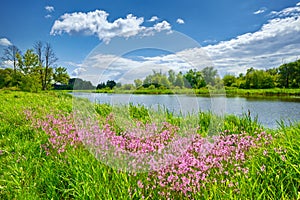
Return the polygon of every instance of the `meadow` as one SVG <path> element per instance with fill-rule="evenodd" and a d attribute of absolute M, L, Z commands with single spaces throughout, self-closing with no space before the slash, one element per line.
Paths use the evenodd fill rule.
<path fill-rule="evenodd" d="M 29 93 L 17 91 L 1 90 L 0 96 L 0 199 L 300 199 L 300 123 L 288 125 L 279 122 L 279 129 L 266 129 L 246 115 L 239 117 L 229 115 L 222 120 L 208 112 L 184 117 L 174 115 L 164 110 L 151 111 L 144 107 L 131 105 L 114 108 L 107 104 L 95 105 L 84 99 L 76 99 L 64 92 Z M 74 109 L 74 105 L 85 109 Z M 83 112 L 93 110 L 93 114 Z"/>

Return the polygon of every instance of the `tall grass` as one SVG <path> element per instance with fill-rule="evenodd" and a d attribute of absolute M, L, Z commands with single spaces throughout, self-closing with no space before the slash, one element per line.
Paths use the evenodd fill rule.
<path fill-rule="evenodd" d="M 175 115 L 162 109 L 154 112 L 144 107 L 129 105 L 125 108 L 114 108 L 108 105 L 95 105 L 95 110 L 101 130 L 108 122 L 114 133 L 119 134 L 118 139 L 126 130 L 111 118 L 114 113 L 124 117 L 120 120 L 129 120 L 134 124 L 138 123 L 147 124 L 165 121 L 173 126 L 196 132 L 199 136 L 199 140 L 195 140 L 193 154 L 187 154 L 185 158 L 196 158 L 195 163 L 202 161 L 207 164 L 206 177 L 196 190 L 197 183 L 192 182 L 196 172 L 178 174 L 180 167 L 176 164 L 180 159 L 172 164 L 177 171 L 178 177 L 183 178 L 177 183 L 188 183 L 185 188 L 192 187 L 193 192 L 176 191 L 172 185 L 176 183 L 168 174 L 157 171 L 138 173 L 122 171 L 106 165 L 98 159 L 79 141 L 76 146 L 66 141 L 66 149 L 62 152 L 58 152 L 54 149 L 49 153 L 45 147 L 51 145 L 51 137 L 46 128 L 36 122 L 44 122 L 49 124 L 60 134 L 65 131 L 67 126 L 60 126 L 56 124 L 73 125 L 73 100 L 71 96 L 64 93 L 53 92 L 36 94 L 12 91 L 0 91 L 0 199 L 142 199 L 163 199 L 167 196 L 172 199 L 296 199 L 300 199 L 300 123 L 289 126 L 282 124 L 278 130 L 266 130 L 254 120 L 246 115 L 242 117 L 228 116 L 221 119 L 217 116 L 207 112 L 189 116 Z M 211 123 L 223 121 L 216 129 L 219 133 L 219 143 L 213 147 L 219 149 L 229 148 L 232 153 L 228 158 L 223 156 L 225 152 L 216 155 L 219 151 L 197 156 L 195 146 L 210 133 Z M 210 166 L 208 159 L 210 154 L 219 161 Z M 188 172 L 195 169 L 197 165 L 189 164 Z M 53 116 L 56 121 L 51 124 L 49 116 Z M 80 100 L 84 106 L 87 101 Z M 191 125 L 197 129 L 188 129 Z M 75 132 L 70 129 L 70 134 Z"/>

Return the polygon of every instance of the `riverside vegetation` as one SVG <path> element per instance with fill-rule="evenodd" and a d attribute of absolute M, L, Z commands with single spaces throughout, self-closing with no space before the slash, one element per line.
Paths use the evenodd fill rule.
<path fill-rule="evenodd" d="M 300 123 L 287 126 L 279 122 L 279 129 L 266 129 L 246 115 L 242 117 L 226 116 L 222 124 L 215 127 L 219 134 L 212 137 L 208 137 L 212 127 L 209 125 L 219 118 L 209 113 L 200 113 L 184 117 L 174 115 L 164 110 L 152 111 L 142 106 L 135 106 L 131 105 L 114 108 L 106 104 L 95 105 L 84 99 L 74 99 L 71 95 L 61 92 L 28 93 L 18 91 L 0 90 L 0 199 L 169 199 L 300 199 Z M 179 147 L 186 142 L 180 135 L 192 135 L 186 149 L 180 153 L 177 157 L 167 156 L 169 164 L 158 168 L 158 161 L 154 159 L 146 163 L 150 171 L 135 172 L 129 169 L 138 165 L 149 152 L 162 151 L 175 140 Z M 105 147 L 99 144 L 108 144 L 115 148 L 113 153 L 116 157 L 126 152 L 136 158 L 136 162 L 128 162 L 128 170 L 121 170 L 105 164 L 98 159 Z M 85 119 L 86 126 L 82 126 L 76 118 L 78 114 L 73 108 L 74 102 L 84 105 L 88 105 L 94 108 L 96 121 Z M 129 127 L 124 130 L 116 119 L 117 112 L 128 111 Z M 194 129 L 185 128 L 188 123 L 196 125 Z M 155 123 L 155 118 L 160 118 L 162 123 Z M 155 115 L 154 120 L 150 115 Z"/>

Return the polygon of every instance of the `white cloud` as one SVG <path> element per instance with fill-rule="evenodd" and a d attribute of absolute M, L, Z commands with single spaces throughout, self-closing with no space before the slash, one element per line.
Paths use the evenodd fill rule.
<path fill-rule="evenodd" d="M 259 69 L 278 67 L 284 62 L 290 62 L 300 57 L 300 13 L 292 15 L 294 16 L 277 17 L 268 21 L 256 32 L 243 34 L 229 40 L 220 42 L 216 44 L 211 44 L 201 48 L 199 47 L 182 50 L 173 54 L 164 55 L 149 57 L 141 57 L 137 60 L 111 55 L 99 54 L 88 58 L 84 64 L 86 71 L 81 75 L 92 79 L 93 84 L 97 84 L 99 80 L 105 81 L 109 79 L 113 79 L 124 83 L 131 82 L 135 79 L 140 78 L 144 78 L 146 75 L 151 74 L 153 69 L 160 70 L 164 73 L 171 69 L 175 70 L 176 72 L 183 71 L 193 68 L 200 69 L 207 66 L 213 66 L 218 70 L 221 75 L 228 73 L 236 74 L 245 73 L 247 68 L 252 67 Z M 293 10 L 294 8 L 287 8 L 277 12 L 282 14 L 288 10 Z M 168 27 L 167 24 L 162 23 L 159 27 Z"/>
<path fill-rule="evenodd" d="M 55 10 L 53 6 L 45 6 L 45 9 L 46 11 L 52 13 L 50 12 L 54 12 L 54 10 Z"/>
<path fill-rule="evenodd" d="M 165 30 L 170 30 L 171 26 L 168 22 L 164 21 L 158 23 L 151 27 L 141 26 L 144 22 L 144 17 L 137 17 L 129 13 L 125 18 L 119 18 L 112 22 L 108 22 L 107 18 L 109 14 L 102 10 L 96 10 L 87 13 L 77 12 L 69 14 L 67 13 L 60 17 L 60 19 L 55 21 L 50 33 L 51 35 L 55 35 L 65 33 L 69 34 L 76 33 L 83 33 L 87 35 L 96 35 L 101 40 L 107 43 L 114 37 L 122 37 L 127 38 L 138 35 L 146 35 L 155 31 L 159 32 Z"/>
<path fill-rule="evenodd" d="M 171 25 L 166 21 L 162 21 L 162 22 L 155 24 L 153 28 L 158 32 L 164 31 L 167 30 L 171 30 Z"/>
<path fill-rule="evenodd" d="M 300 54 L 300 12 L 296 15 L 294 11 L 295 15 L 272 19 L 262 26 L 257 32 L 244 34 L 230 40 L 221 42 L 215 45 L 209 45 L 204 48 L 211 56 L 216 66 L 225 72 L 225 71 L 240 73 L 245 69 L 245 66 L 263 69 L 267 68 L 276 67 L 282 64 L 283 61 L 288 62 L 295 60 Z M 277 13 L 287 13 L 288 10 L 294 10 L 294 8 L 287 8 Z"/>
<path fill-rule="evenodd" d="M 160 19 L 156 16 L 152 16 L 150 20 L 147 21 L 152 22 L 154 22 Z"/>
<path fill-rule="evenodd" d="M 289 7 L 284 9 L 280 11 L 272 11 L 270 14 L 271 16 L 276 17 L 286 17 L 299 16 L 300 10 L 300 2 L 298 3 L 297 4 L 297 5 L 293 7 Z"/>
<path fill-rule="evenodd" d="M 264 13 L 266 11 L 263 7 L 263 9 L 260 9 L 252 13 L 256 15 Z"/>
<path fill-rule="evenodd" d="M 49 14 L 44 17 L 47 18 L 47 19 L 52 17 L 53 16 Z"/>
<path fill-rule="evenodd" d="M 8 60 L 0 62 L 2 68 L 9 68 L 13 69 L 13 61 L 11 60 Z"/>
<path fill-rule="evenodd" d="M 0 38 L 0 46 L 9 46 L 13 44 L 6 38 Z"/>
<path fill-rule="evenodd" d="M 179 18 L 175 21 L 179 24 L 184 24 L 185 22 L 183 19 Z"/>
<path fill-rule="evenodd" d="M 71 72 L 71 75 L 77 77 L 81 75 L 83 73 L 87 71 L 85 68 L 80 67 L 75 69 Z"/>

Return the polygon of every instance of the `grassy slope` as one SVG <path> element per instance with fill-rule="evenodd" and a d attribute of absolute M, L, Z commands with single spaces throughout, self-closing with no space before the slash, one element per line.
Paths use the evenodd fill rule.
<path fill-rule="evenodd" d="M 4 91 L 0 91 L 0 195 L 0 199 L 66 199 L 130 199 L 134 197 L 138 199 L 143 195 L 147 196 L 151 195 L 155 198 L 162 198 L 158 195 L 159 189 L 146 191 L 137 187 L 137 180 L 146 178 L 147 174 L 140 174 L 134 176 L 116 171 L 96 160 L 83 146 L 76 149 L 70 149 L 64 154 L 58 154 L 49 156 L 41 149 L 41 145 L 47 142 L 48 138 L 44 132 L 34 128 L 24 115 L 24 110 L 30 109 L 35 111 L 39 117 L 62 110 L 67 113 L 72 112 L 72 98 L 66 94 L 53 92 L 38 94 Z M 293 127 L 283 127 L 279 130 L 268 130 L 275 138 L 271 145 L 265 148 L 269 153 L 264 157 L 262 150 L 258 152 L 253 152 L 254 156 L 246 164 L 249 169 L 248 177 L 242 175 L 236 176 L 234 181 L 239 183 L 239 192 L 237 193 L 225 185 L 219 183 L 213 184 L 205 191 L 194 196 L 194 198 L 201 199 L 212 198 L 216 199 L 233 198 L 243 199 L 247 198 L 256 199 L 261 198 L 266 199 L 295 199 L 300 198 L 300 165 L 300 124 Z M 258 127 L 246 118 L 238 119 L 234 117 L 227 117 L 224 128 L 237 131 L 244 130 L 254 132 Z M 200 124 L 204 132 L 209 122 L 209 115 L 201 114 Z M 273 148 L 282 149 L 283 153 L 278 155 Z M 266 165 L 266 171 L 259 173 L 262 165 Z M 177 122 L 176 118 L 168 118 L 172 121 Z M 285 162 L 280 158 L 285 155 Z"/>

